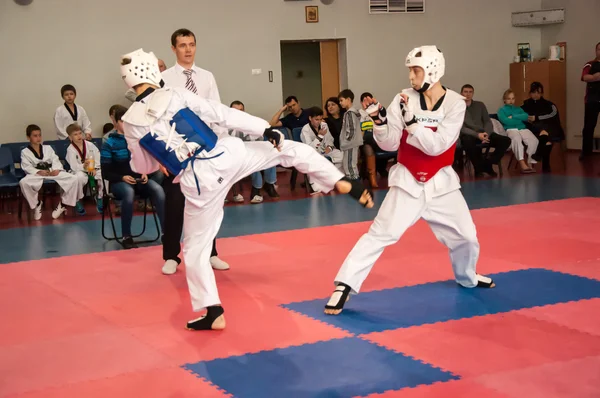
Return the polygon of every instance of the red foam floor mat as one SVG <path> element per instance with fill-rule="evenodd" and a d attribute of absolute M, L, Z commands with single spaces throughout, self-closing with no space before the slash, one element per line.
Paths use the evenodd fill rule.
<path fill-rule="evenodd" d="M 183 371 L 182 364 L 345 337 L 349 333 L 281 308 L 280 303 L 329 297 L 336 270 L 361 234 L 368 229 L 370 222 L 223 239 L 219 240 L 221 256 L 231 264 L 231 270 L 216 273 L 229 327 L 221 332 L 195 333 L 184 330 L 185 322 L 192 317 L 183 266 L 172 276 L 161 275 L 162 260 L 160 247 L 84 255 L 3 265 L 0 269 L 0 313 L 4 314 L 0 329 L 0 397 L 114 397 L 129 396 L 160 397 L 223 397 L 217 388 Z M 600 299 L 534 308 L 371 335 L 366 337 L 459 375 L 464 379 L 382 394 L 397 397 L 499 397 L 534 396 L 588 397 L 592 388 L 600 389 L 598 358 L 600 354 L 600 325 L 598 315 Z M 478 272 L 491 273 L 538 267 L 600 279 L 599 243 L 600 223 L 589 222 L 589 217 L 597 217 L 600 200 L 587 198 L 473 211 L 482 247 Z M 364 285 L 365 291 L 418 284 L 453 278 L 447 252 L 424 223 L 419 221 L 398 244 L 388 248 Z M 524 395 L 517 395 L 520 384 Z"/>

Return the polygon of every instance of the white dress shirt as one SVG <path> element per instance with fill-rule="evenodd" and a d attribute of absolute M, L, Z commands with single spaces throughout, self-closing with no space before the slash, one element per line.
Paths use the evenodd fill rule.
<path fill-rule="evenodd" d="M 194 81 L 197 91 L 197 93 L 200 97 L 216 101 L 221 102 L 216 82 L 212 73 L 198 67 L 193 64 L 191 70 L 193 71 L 192 76 L 192 80 Z M 166 86 L 186 88 L 187 77 L 184 73 L 184 68 L 177 63 L 174 66 L 161 73 Z"/>
<path fill-rule="evenodd" d="M 219 93 L 216 81 L 212 73 L 193 64 L 191 70 L 193 71 L 192 78 L 197 90 L 197 95 L 203 98 L 219 102 L 221 102 Z M 166 87 L 175 87 L 186 88 L 187 77 L 184 73 L 185 68 L 177 63 L 174 66 L 162 72 L 162 77 Z M 218 125 L 214 125 L 208 124 L 218 136 L 228 135 L 228 130 Z"/>

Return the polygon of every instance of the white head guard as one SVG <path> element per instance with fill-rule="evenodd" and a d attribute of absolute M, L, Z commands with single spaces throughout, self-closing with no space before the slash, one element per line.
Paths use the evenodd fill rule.
<path fill-rule="evenodd" d="M 127 86 L 131 88 L 142 83 L 148 83 L 157 86 L 161 86 L 162 77 L 158 65 L 158 58 L 151 52 L 147 53 L 143 51 L 143 48 L 121 56 L 121 75 Z"/>
<path fill-rule="evenodd" d="M 415 47 L 407 56 L 405 63 L 407 67 L 421 67 L 424 71 L 424 80 L 421 88 L 418 92 L 424 92 L 431 88 L 434 84 L 438 82 L 444 74 L 445 70 L 445 61 L 443 53 L 434 45 Z"/>

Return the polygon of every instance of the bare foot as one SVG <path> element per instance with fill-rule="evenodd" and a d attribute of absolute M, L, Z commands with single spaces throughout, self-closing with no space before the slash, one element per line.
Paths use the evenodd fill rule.
<path fill-rule="evenodd" d="M 226 325 L 226 323 L 224 315 L 220 315 L 219 317 L 215 319 L 211 327 L 212 330 L 221 330 L 225 329 Z"/>

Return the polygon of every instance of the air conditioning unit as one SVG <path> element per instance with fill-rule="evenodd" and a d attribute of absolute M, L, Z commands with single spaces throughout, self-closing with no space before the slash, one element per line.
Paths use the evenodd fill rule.
<path fill-rule="evenodd" d="M 515 12 L 512 13 L 512 26 L 518 27 L 529 26 L 534 26 L 564 23 L 565 19 L 565 8 L 557 8 L 555 9 L 551 9 L 531 11 Z"/>

